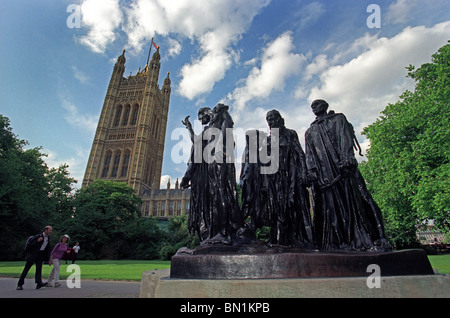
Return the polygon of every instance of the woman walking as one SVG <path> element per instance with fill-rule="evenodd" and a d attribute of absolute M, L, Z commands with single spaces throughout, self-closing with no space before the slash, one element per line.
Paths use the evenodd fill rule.
<path fill-rule="evenodd" d="M 50 256 L 49 265 L 53 265 L 52 270 L 48 278 L 47 287 L 53 287 L 52 283 L 54 280 L 54 287 L 58 287 L 62 284 L 59 283 L 59 277 L 61 261 L 63 258 L 65 252 L 66 254 L 68 247 L 68 242 L 70 237 L 66 234 L 61 237 L 60 242 L 55 245 L 52 251 Z"/>

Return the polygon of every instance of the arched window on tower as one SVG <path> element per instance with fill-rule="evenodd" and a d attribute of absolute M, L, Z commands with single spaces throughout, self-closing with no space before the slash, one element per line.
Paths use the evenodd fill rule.
<path fill-rule="evenodd" d="M 128 121 L 130 113 L 131 106 L 129 105 L 128 105 L 125 107 L 125 111 L 123 116 L 122 125 L 125 126 L 128 124 Z"/>
<path fill-rule="evenodd" d="M 131 122 L 130 124 L 132 125 L 136 125 L 138 117 L 139 109 L 139 105 L 136 104 L 133 108 L 133 110 Z"/>
<path fill-rule="evenodd" d="M 121 153 L 120 151 L 117 151 L 114 156 L 113 164 L 111 173 L 111 177 L 117 177 L 118 170 L 119 168 Z"/>
<path fill-rule="evenodd" d="M 130 152 L 128 149 L 124 154 L 124 158 L 123 160 L 121 172 L 120 176 L 122 177 L 126 177 L 128 172 L 128 168 L 130 159 Z"/>
<path fill-rule="evenodd" d="M 109 152 L 107 152 L 104 162 L 101 178 L 106 178 L 108 175 L 109 170 L 111 161 L 112 154 L 109 150 Z"/>
<path fill-rule="evenodd" d="M 114 121 L 113 126 L 115 127 L 119 125 L 122 112 L 122 107 L 123 106 L 119 105 L 116 110 L 116 112 Z"/>

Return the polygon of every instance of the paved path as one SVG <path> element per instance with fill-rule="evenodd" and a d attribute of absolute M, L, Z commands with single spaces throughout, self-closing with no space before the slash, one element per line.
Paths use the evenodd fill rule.
<path fill-rule="evenodd" d="M 37 291 L 35 288 L 34 278 L 26 279 L 22 290 L 16 290 L 18 278 L 10 278 L 0 277 L 0 298 L 135 298 L 139 297 L 140 282 L 110 281 L 88 280 L 81 280 L 81 288 L 68 288 L 65 279 L 61 281 L 61 286 L 57 288 L 53 287 L 43 287 Z"/>

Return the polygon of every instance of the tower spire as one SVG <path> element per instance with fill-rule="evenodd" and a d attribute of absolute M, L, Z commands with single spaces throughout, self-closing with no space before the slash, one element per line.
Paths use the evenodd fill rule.
<path fill-rule="evenodd" d="M 157 51 L 159 51 L 159 46 L 156 45 L 154 41 L 153 36 L 152 38 L 149 50 L 147 61 L 146 65 L 148 65 L 150 59 L 152 46 L 154 46 Z"/>
<path fill-rule="evenodd" d="M 146 65 L 148 66 L 149 61 L 151 53 L 151 49 L 152 45 L 151 43 L 149 50 L 147 61 Z M 152 38 L 152 44 L 153 42 L 153 36 Z"/>

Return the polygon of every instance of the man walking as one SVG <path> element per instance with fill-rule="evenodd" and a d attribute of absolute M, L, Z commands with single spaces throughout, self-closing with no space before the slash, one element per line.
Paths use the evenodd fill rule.
<path fill-rule="evenodd" d="M 26 263 L 18 283 L 17 290 L 23 290 L 23 285 L 25 281 L 25 278 L 33 264 L 36 264 L 35 281 L 37 290 L 46 285 L 42 281 L 42 265 L 44 261 L 48 261 L 50 254 L 50 235 L 52 231 L 52 227 L 47 225 L 44 229 L 43 233 L 40 233 L 31 238 L 27 244 L 25 251 L 26 253 Z"/>

